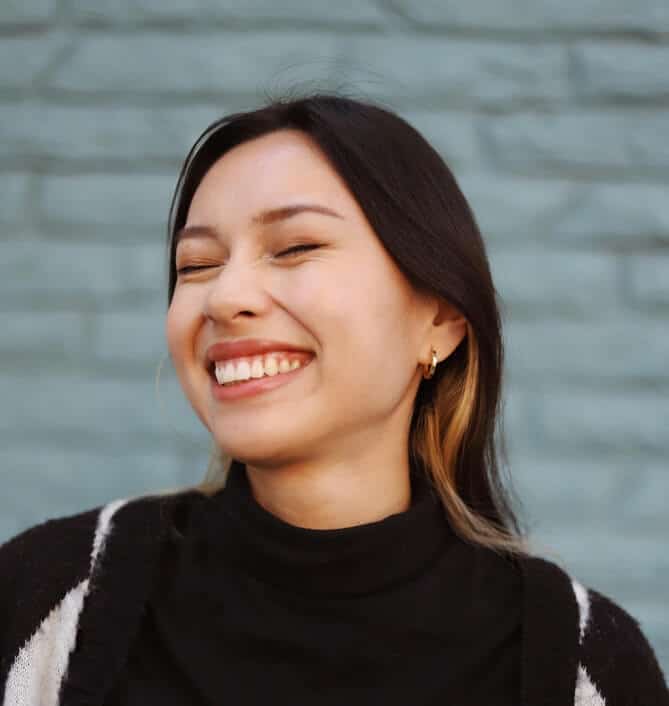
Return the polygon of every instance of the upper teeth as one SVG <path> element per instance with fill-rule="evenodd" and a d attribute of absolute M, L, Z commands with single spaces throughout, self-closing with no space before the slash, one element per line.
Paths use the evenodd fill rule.
<path fill-rule="evenodd" d="M 219 385 L 240 380 L 247 380 L 251 378 L 260 378 L 266 375 L 272 376 L 298 368 L 302 365 L 302 360 L 298 358 L 289 359 L 285 355 L 279 359 L 279 354 L 269 354 L 248 359 L 249 358 L 215 362 L 215 374 Z"/>

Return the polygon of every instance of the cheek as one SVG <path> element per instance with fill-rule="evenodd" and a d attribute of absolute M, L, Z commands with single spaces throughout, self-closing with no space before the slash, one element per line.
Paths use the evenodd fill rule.
<path fill-rule="evenodd" d="M 385 373 L 403 352 L 401 348 L 407 344 L 405 307 L 391 279 L 368 270 L 354 274 L 349 271 L 329 281 L 321 280 L 319 291 L 312 294 L 310 307 L 314 312 L 313 317 L 315 328 L 321 331 L 326 349 L 326 356 L 331 350 L 339 361 L 356 361 L 356 366 L 349 366 L 352 375 L 363 375 L 369 377 L 369 369 Z"/>
<path fill-rule="evenodd" d="M 165 325 L 165 332 L 168 349 L 175 367 L 179 367 L 187 356 L 187 352 L 192 346 L 192 332 L 194 324 L 192 313 L 184 300 L 175 293 L 167 313 Z"/>
<path fill-rule="evenodd" d="M 377 276 L 360 277 L 356 282 L 350 282 L 346 297 L 348 301 L 346 322 L 342 322 L 352 332 L 346 337 L 351 348 L 351 355 L 356 355 L 366 368 L 358 374 L 364 378 L 364 384 L 380 399 L 400 393 L 409 382 L 414 370 L 413 334 L 411 328 L 412 313 L 400 284 L 392 277 L 392 273 L 379 272 Z"/>
<path fill-rule="evenodd" d="M 179 325 L 178 311 L 173 298 L 168 310 L 165 322 L 165 335 L 169 352 L 172 358 L 175 359 L 178 355 Z"/>

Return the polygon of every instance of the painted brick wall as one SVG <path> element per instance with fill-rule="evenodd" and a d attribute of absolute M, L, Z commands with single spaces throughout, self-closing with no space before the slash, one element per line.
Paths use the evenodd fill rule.
<path fill-rule="evenodd" d="M 512 471 L 536 540 L 556 550 L 579 579 L 615 598 L 639 620 L 669 670 L 669 400 L 669 6 L 665 0 L 471 1 L 387 0 L 328 3 L 262 0 L 108 0 L 5 0 L 0 5 L 0 537 L 0 541 L 45 518 L 72 513 L 121 496 L 193 482 L 203 474 L 209 438 L 184 399 L 167 361 L 156 391 L 155 374 L 166 349 L 163 330 L 166 298 L 165 219 L 179 165 L 192 141 L 209 122 L 223 113 L 256 106 L 266 93 L 293 87 L 339 88 L 385 102 L 419 127 L 447 159 L 473 206 L 485 236 L 504 311 L 507 351 L 506 425 Z"/>

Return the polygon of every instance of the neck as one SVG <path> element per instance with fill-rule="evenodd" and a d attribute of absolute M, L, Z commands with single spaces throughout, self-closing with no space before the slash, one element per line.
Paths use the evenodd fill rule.
<path fill-rule="evenodd" d="M 256 502 L 273 515 L 294 526 L 312 529 L 333 529 L 351 527 L 381 520 L 390 515 L 406 511 L 411 503 L 410 467 L 406 458 L 402 464 L 395 458 L 393 464 L 387 459 L 366 462 L 358 457 L 355 462 L 341 460 L 333 462 L 302 462 L 271 468 L 246 465 L 248 481 Z"/>

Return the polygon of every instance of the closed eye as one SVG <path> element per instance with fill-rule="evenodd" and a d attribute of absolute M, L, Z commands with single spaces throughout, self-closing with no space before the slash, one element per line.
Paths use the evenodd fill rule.
<path fill-rule="evenodd" d="M 298 253 L 311 250 L 321 247 L 319 244 L 299 244 L 277 254 L 277 257 L 282 257 L 300 254 Z M 186 266 L 176 270 L 177 275 L 184 275 L 190 272 L 217 266 L 218 265 L 206 265 L 202 266 Z"/>
<path fill-rule="evenodd" d="M 177 275 L 181 275 L 186 274 L 192 271 L 203 269 L 209 267 L 213 267 L 216 265 L 206 265 L 204 266 L 187 266 L 176 270 Z"/>
<path fill-rule="evenodd" d="M 283 257 L 281 256 L 296 254 L 302 251 L 314 249 L 320 247 L 319 245 L 315 244 L 301 244 L 293 247 L 278 254 L 278 257 Z"/>

